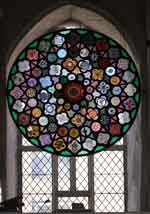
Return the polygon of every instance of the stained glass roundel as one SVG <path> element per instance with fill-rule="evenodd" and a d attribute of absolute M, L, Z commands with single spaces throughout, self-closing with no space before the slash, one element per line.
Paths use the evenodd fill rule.
<path fill-rule="evenodd" d="M 127 133 L 133 122 L 137 114 L 140 101 L 140 79 L 135 65 L 132 59 L 124 48 L 114 40 L 103 34 L 89 30 L 83 29 L 67 29 L 49 33 L 35 40 L 26 47 L 18 56 L 10 71 L 7 83 L 7 95 L 8 103 L 11 115 L 16 125 L 25 138 L 34 145 L 48 152 L 64 156 L 77 156 L 86 155 L 107 149 L 111 145 L 115 143 Z"/>

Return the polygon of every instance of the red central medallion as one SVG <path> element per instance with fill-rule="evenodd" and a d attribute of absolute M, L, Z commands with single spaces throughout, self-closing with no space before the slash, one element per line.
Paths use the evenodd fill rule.
<path fill-rule="evenodd" d="M 71 102 L 78 102 L 83 98 L 84 94 L 84 87 L 79 83 L 75 82 L 71 82 L 67 84 L 66 85 L 64 90 L 64 94 L 67 99 Z"/>

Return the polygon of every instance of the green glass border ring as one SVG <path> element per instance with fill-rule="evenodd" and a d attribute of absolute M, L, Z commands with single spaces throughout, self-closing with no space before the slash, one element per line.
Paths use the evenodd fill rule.
<path fill-rule="evenodd" d="M 117 42 L 111 38 L 101 33 L 86 29 L 64 29 L 57 31 L 48 33 L 33 41 L 24 49 L 21 52 L 16 59 L 10 70 L 7 82 L 7 99 L 10 113 L 14 122 L 21 133 L 30 143 L 50 153 L 65 156 L 80 156 L 92 154 L 101 151 L 105 150 L 110 146 L 114 144 L 124 136 L 132 125 L 136 117 L 140 102 L 141 94 L 140 77 L 134 62 L 126 50 Z"/>

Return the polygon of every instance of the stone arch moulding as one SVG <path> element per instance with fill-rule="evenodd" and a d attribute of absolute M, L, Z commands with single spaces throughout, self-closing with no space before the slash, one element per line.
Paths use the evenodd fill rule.
<path fill-rule="evenodd" d="M 49 13 L 39 20 L 25 35 L 19 42 L 14 49 L 11 54 L 8 61 L 6 68 L 6 80 L 9 71 L 16 58 L 18 54 L 22 50 L 32 41 L 47 32 L 51 30 L 55 29 L 59 26 L 61 27 L 65 23 L 69 23 L 69 20 L 73 20 L 75 22 L 99 32 L 101 32 L 114 39 L 119 43 L 126 49 L 133 59 L 137 66 L 138 71 L 140 67 L 139 65 L 140 63 L 135 55 L 131 49 L 129 44 L 117 27 L 101 15 L 91 10 L 77 6 L 71 5 L 65 5 L 54 10 Z M 128 188 L 131 192 L 129 194 L 128 211 L 138 211 L 139 207 L 140 195 L 140 178 L 139 174 L 140 162 L 140 156 L 141 154 L 139 148 L 141 149 L 140 141 L 140 127 L 139 125 L 141 120 L 140 118 L 140 114 L 138 114 L 138 117 L 126 138 L 129 141 L 133 141 L 129 145 L 128 149 L 129 151 L 128 165 L 130 164 L 128 179 Z M 17 182 L 18 184 L 17 175 L 17 160 L 16 162 L 17 146 L 16 144 L 17 140 L 17 131 L 15 126 L 11 119 L 7 107 L 7 164 L 7 180 L 6 178 L 7 187 L 6 196 L 13 197 L 17 194 Z M 138 154 L 134 151 L 138 149 Z M 134 168 L 136 164 L 136 169 Z"/>
<path fill-rule="evenodd" d="M 123 36 L 121 32 L 118 30 L 117 26 L 113 24 L 102 15 L 101 15 L 97 13 L 92 10 L 73 5 L 66 5 L 61 7 L 60 7 L 52 11 L 39 20 L 26 34 L 19 42 L 16 46 L 14 50 L 12 52 L 10 56 L 6 67 L 7 72 L 7 74 L 9 70 L 15 59 L 15 58 L 20 51 L 27 46 L 30 42 L 51 30 L 52 30 L 66 22 L 72 20 L 96 31 L 101 32 L 114 39 L 124 47 L 128 52 L 134 60 L 139 69 L 139 63 L 137 58 L 131 49 L 130 46 L 127 41 Z"/>

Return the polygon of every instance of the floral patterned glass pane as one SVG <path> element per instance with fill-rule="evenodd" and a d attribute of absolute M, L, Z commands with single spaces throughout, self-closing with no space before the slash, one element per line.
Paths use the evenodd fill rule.
<path fill-rule="evenodd" d="M 69 29 L 49 33 L 35 40 L 31 43 L 19 54 L 10 71 L 7 83 L 7 96 L 10 112 L 13 119 L 18 128 L 25 138 L 34 145 L 48 152 L 64 156 L 80 156 L 98 152 L 107 149 L 110 145 L 114 144 L 126 134 L 131 126 L 137 114 L 140 101 L 140 79 L 135 65 L 132 59 L 124 48 L 120 46 L 117 42 L 103 34 L 89 30 L 73 29 Z"/>

